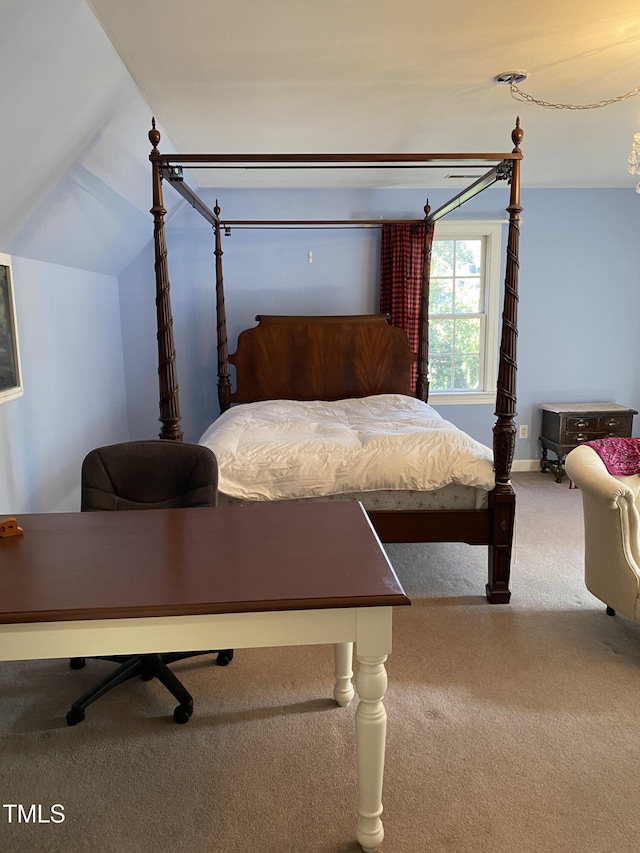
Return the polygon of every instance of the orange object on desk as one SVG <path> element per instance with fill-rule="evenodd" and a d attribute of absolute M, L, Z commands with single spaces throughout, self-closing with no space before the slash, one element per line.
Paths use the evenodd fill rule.
<path fill-rule="evenodd" d="M 23 534 L 23 529 L 18 524 L 15 518 L 11 517 L 0 520 L 0 537 L 5 537 L 21 535 Z"/>

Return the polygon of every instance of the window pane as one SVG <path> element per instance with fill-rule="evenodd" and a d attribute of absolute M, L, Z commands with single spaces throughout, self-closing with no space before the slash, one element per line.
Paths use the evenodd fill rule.
<path fill-rule="evenodd" d="M 437 355 L 430 359 L 429 372 L 430 386 L 430 390 L 437 391 L 450 390 L 452 387 L 452 370 L 453 364 L 451 356 Z"/>
<path fill-rule="evenodd" d="M 437 278 L 431 280 L 429 303 L 429 312 L 430 316 L 438 314 L 449 314 L 453 313 L 453 279 L 447 279 Z"/>
<path fill-rule="evenodd" d="M 481 323 L 480 318 L 470 318 L 468 319 L 457 319 L 455 322 L 455 350 L 456 354 L 468 353 L 479 354 L 480 350 L 481 328 Z"/>
<path fill-rule="evenodd" d="M 454 375 L 455 389 L 473 390 L 479 388 L 479 359 L 478 355 L 466 354 L 462 356 L 456 356 Z"/>
<path fill-rule="evenodd" d="M 461 240 L 455 241 L 456 245 L 456 251 L 455 274 L 459 276 L 468 274 L 477 275 L 481 275 L 482 245 L 482 240 Z"/>
<path fill-rule="evenodd" d="M 434 240 L 432 246 L 431 266 L 430 268 L 431 276 L 453 276 L 453 267 L 454 249 L 455 241 L 451 240 Z"/>
<path fill-rule="evenodd" d="M 479 278 L 456 279 L 455 290 L 455 313 L 480 313 L 481 309 L 480 304 L 480 297 L 481 291 Z"/>
<path fill-rule="evenodd" d="M 429 347 L 430 353 L 436 354 L 448 353 L 453 354 L 454 327 L 454 323 L 453 319 L 444 319 L 429 322 Z"/>

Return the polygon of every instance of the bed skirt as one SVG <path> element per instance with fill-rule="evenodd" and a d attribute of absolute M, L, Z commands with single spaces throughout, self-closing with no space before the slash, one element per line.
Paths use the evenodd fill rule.
<path fill-rule="evenodd" d="M 319 502 L 353 500 L 361 501 L 365 509 L 370 511 L 435 510 L 467 510 L 486 509 L 488 505 L 488 492 L 483 489 L 455 484 L 451 484 L 438 490 L 423 492 L 415 490 L 407 491 L 385 490 L 357 493 L 347 493 L 316 497 L 291 499 L 287 502 Z M 223 506 L 255 504 L 263 503 L 263 501 L 245 501 L 220 492 L 218 498 L 218 505 Z"/>

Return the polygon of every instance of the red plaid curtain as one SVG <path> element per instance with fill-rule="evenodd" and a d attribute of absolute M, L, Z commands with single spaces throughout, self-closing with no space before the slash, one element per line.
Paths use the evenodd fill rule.
<path fill-rule="evenodd" d="M 381 252 L 380 311 L 390 316 L 391 324 L 406 330 L 411 350 L 418 352 L 420 326 L 420 308 L 422 295 L 425 252 L 430 260 L 434 224 L 425 222 L 415 223 L 386 223 L 382 224 Z M 412 378 L 411 387 L 415 389 L 417 370 L 415 363 L 412 367 Z M 428 290 L 425 294 L 428 303 Z"/>

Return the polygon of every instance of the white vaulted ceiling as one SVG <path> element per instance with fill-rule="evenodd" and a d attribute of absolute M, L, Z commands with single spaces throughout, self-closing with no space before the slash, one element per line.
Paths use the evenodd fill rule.
<path fill-rule="evenodd" d="M 168 0 L 88 1 L 134 80 L 180 152 L 365 152 L 510 151 L 510 132 L 519 113 L 526 134 L 523 148 L 527 161 L 522 180 L 529 187 L 585 187 L 633 186 L 626 166 L 633 135 L 640 127 L 640 96 L 597 110 L 551 110 L 513 100 L 509 88 L 494 81 L 499 73 L 525 69 L 530 75 L 520 88 L 549 103 L 587 104 L 617 96 L 640 86 L 640 6 L 630 0 L 516 3 L 502 0 L 453 0 L 447 3 L 419 0 L 329 0 L 319 3 L 284 0 L 218 2 L 210 0 L 186 0 L 179 5 Z"/>
<path fill-rule="evenodd" d="M 452 0 L 448 3 L 412 0 L 329 0 L 314 4 L 301 0 L 182 0 L 0 0 L 0 79 L 2 95 L 0 251 L 115 274 L 125 268 L 151 235 L 148 129 L 154 114 L 163 135 L 161 150 L 198 153 L 495 152 L 512 150 L 511 131 L 519 114 L 524 131 L 523 187 L 634 187 L 637 181 L 626 169 L 634 132 L 640 131 L 640 96 L 593 110 L 550 110 L 512 99 L 508 86 L 494 82 L 498 73 L 526 70 L 522 90 L 550 103 L 587 104 L 618 96 L 640 86 L 640 8 L 635 0 L 508 3 L 503 0 Z M 229 172 L 223 185 L 261 184 L 264 175 Z M 322 175 L 322 185 L 353 185 L 353 174 Z M 220 180 L 200 171 L 194 177 L 203 186 Z M 280 186 L 292 185 L 295 173 L 279 173 Z M 295 179 L 317 181 L 318 175 Z"/>

